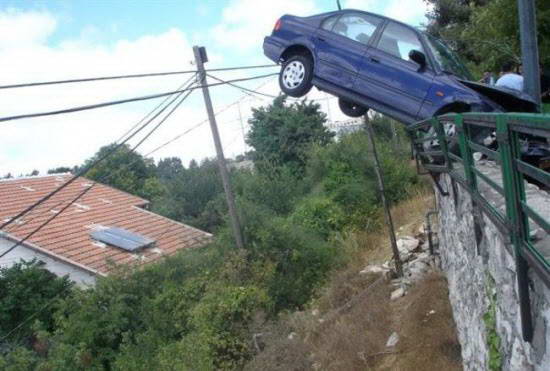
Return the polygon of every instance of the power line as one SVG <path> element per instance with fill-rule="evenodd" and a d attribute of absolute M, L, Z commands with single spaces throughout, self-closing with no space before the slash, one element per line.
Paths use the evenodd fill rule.
<path fill-rule="evenodd" d="M 0 230 L 4 229 L 14 221 L 22 217 L 36 207 L 49 199 L 66 187 L 72 183 L 79 177 L 84 175 L 95 166 L 116 152 L 126 143 L 140 132 L 167 109 L 171 103 L 174 102 L 177 97 L 168 105 L 158 112 L 144 124 L 135 131 L 123 141 L 118 144 L 104 155 L 94 161 L 85 168 L 81 170 L 65 183 L 24 210 L 11 219 L 0 226 Z M 192 89 L 185 89 L 181 92 L 192 91 Z"/>
<path fill-rule="evenodd" d="M 96 182 L 82 192 L 67 205 L 52 217 L 50 218 L 36 229 L 5 252 L 0 255 L 1 258 L 23 243 L 31 237 L 76 202 L 94 187 L 98 183 Z M 65 287 L 38 310 L 21 322 L 0 339 L 0 342 L 4 340 L 45 309 L 56 299 L 61 295 L 63 291 L 70 287 Z M 165 117 L 137 144 L 130 151 L 135 151 L 160 125 L 166 121 L 192 92 L 192 90 L 187 93 Z M 157 240 L 170 231 L 171 227 L 169 227 L 157 237 Z M 120 167 L 115 174 L 112 173 L 107 177 L 100 180 L 104 181 L 123 169 Z M 167 107 L 174 102 L 174 100 L 167 105 Z M 62 201 L 56 205 L 62 204 Z M 127 164 L 127 166 L 131 166 L 131 164 Z"/>
<path fill-rule="evenodd" d="M 0 86 L 0 89 L 7 89 L 31 87 L 40 86 L 88 82 L 121 79 L 152 77 L 176 75 L 183 74 L 196 73 L 196 70 L 189 70 L 185 71 L 178 71 L 154 73 L 133 74 L 127 75 L 104 76 L 100 77 L 85 78 L 37 82 L 13 84 Z M 207 72 L 232 71 L 235 70 L 256 69 L 263 68 L 275 67 L 279 65 L 273 64 L 275 65 L 261 65 L 251 66 L 233 67 L 213 69 L 207 70 Z"/>
<path fill-rule="evenodd" d="M 188 92 L 151 131 L 139 142 L 130 151 L 134 151 L 162 125 L 175 111 L 191 93 L 194 89 L 185 89 L 173 100 L 145 124 L 137 130 L 111 151 L 107 155 L 96 161 L 53 192 L 46 196 L 32 207 L 27 209 L 0 227 L 0 230 L 12 222 L 39 205 L 70 184 L 80 176 L 83 175 L 93 167 L 113 153 L 148 125 L 165 110 L 186 91 Z M 98 183 L 96 182 L 82 192 L 57 213 L 43 223 L 37 228 L 9 249 L 0 255 L 1 258 L 23 243 L 33 235 L 38 232 L 49 223 L 76 202 L 94 187 Z M 62 290 L 54 297 L 48 301 L 45 305 L 21 322 L 4 336 L 0 340 L 1 342 L 8 337 L 37 315 L 46 308 L 64 291 Z M 172 140 L 179 139 L 184 135 L 204 123 L 203 121 L 179 135 Z M 236 102 L 219 111 L 220 113 L 242 100 L 242 98 Z M 167 228 L 160 236 L 164 236 L 171 228 Z M 133 130 L 137 125 L 128 131 L 123 137 Z M 158 150 L 164 146 L 171 142 L 170 142 L 154 150 L 153 152 Z M 159 107 L 157 106 L 153 111 Z"/>
<path fill-rule="evenodd" d="M 192 92 L 192 90 L 191 90 L 187 92 L 187 93 L 172 109 L 157 125 L 138 142 L 132 149 L 133 152 L 138 147 L 154 133 L 166 120 L 173 114 L 175 110 L 179 108 L 180 106 Z"/>
<path fill-rule="evenodd" d="M 114 143 L 119 142 L 122 140 L 139 125 L 156 111 L 170 99 L 170 96 L 165 99 L 158 105 L 149 112 L 140 120 L 134 125 L 124 134 Z M 130 152 L 134 151 L 151 135 L 163 124 L 175 110 L 174 109 L 168 113 L 155 128 L 154 128 L 137 144 L 132 148 Z M 121 171 L 137 162 L 137 160 L 132 163 L 124 165 L 115 172 L 110 174 L 107 177 L 97 180 L 101 183 L 105 182 L 116 175 Z M 179 89 L 182 89 L 190 84 L 196 76 L 193 76 L 181 85 Z M 49 212 L 53 210 L 66 201 L 62 199 L 60 202 L 49 208 Z M 168 103 L 166 108 L 175 102 L 176 99 L 180 97 L 184 93 L 180 93 L 177 97 Z M 179 102 L 176 108 L 183 102 L 192 91 L 189 91 L 187 95 Z M 37 215 L 35 218 L 29 219 L 27 223 L 31 222 L 39 217 L 41 215 Z M 9 231 L 12 233 L 16 231 L 21 225 L 20 225 L 15 228 Z"/>
<path fill-rule="evenodd" d="M 22 244 L 39 231 L 73 204 L 85 194 L 94 186 L 98 183 L 96 182 L 91 186 L 81 193 L 72 201 L 53 216 L 47 220 L 37 228 L 0 255 L 0 259 Z M 130 150 L 133 152 L 149 137 L 164 123 L 192 92 L 192 90 L 187 93 L 165 117 L 139 142 Z M 49 198 L 75 180 L 83 174 L 77 174 L 77 175 L 45 197 Z M 18 219 L 25 214 L 20 214 L 7 222 L 0 228 L 0 230 L 13 221 Z M 122 168 L 117 170 L 117 172 L 111 174 L 105 178 L 101 179 L 103 182 L 116 174 L 123 169 Z M 173 103 L 179 96 L 178 96 L 163 109 L 159 114 L 161 113 Z M 98 162 L 88 167 L 85 173 L 95 166 Z M 110 155 L 116 151 L 116 150 L 109 152 Z M 36 207 L 41 203 L 37 203 L 35 207 Z M 130 138 L 136 134 L 136 131 Z M 56 205 L 62 204 L 62 201 Z M 120 148 L 119 144 L 116 149 Z M 34 208 L 30 208 L 29 212 Z M 156 114 L 155 118 L 159 116 Z M 108 157 L 107 155 L 102 158 Z"/>
<path fill-rule="evenodd" d="M 200 122 L 199 122 L 190 128 L 172 138 L 172 139 L 157 147 L 143 156 L 147 157 L 176 141 L 190 132 L 207 123 L 209 119 L 206 119 Z M 250 95 L 244 95 L 235 101 L 227 105 L 223 108 L 219 110 L 215 113 L 216 116 L 226 111 L 230 108 L 238 104 L 244 100 L 244 99 Z M 255 90 L 257 90 L 263 87 L 273 80 L 268 80 L 258 86 Z"/>
<path fill-rule="evenodd" d="M 167 109 L 179 96 L 178 96 L 131 135 L 102 157 L 98 159 L 88 166 L 80 171 L 65 183 L 27 208 L 11 219 L 0 226 L 0 231 L 41 204 L 49 199 L 76 180 L 79 177 L 84 175 L 95 166 L 111 155 L 123 146 L 127 142 L 136 135 Z M 207 122 L 207 120 L 204 120 L 182 133 L 145 155 L 146 157 L 177 140 Z M 216 114 L 219 114 L 228 109 L 232 106 L 240 102 L 244 97 L 218 111 Z M 181 90 L 180 95 L 186 91 L 191 92 L 198 87 L 195 87 Z M 145 137 L 149 137 L 160 125 L 158 125 Z M 163 119 L 163 123 L 169 116 L 176 110 L 174 109 Z M 142 140 L 131 150 L 134 151 L 138 146 L 142 144 L 144 140 Z M 257 77 L 251 79 L 260 78 L 275 75 L 273 74 Z M 177 105 L 179 106 L 183 100 Z M 260 86 L 266 85 L 265 83 Z M 184 99 L 189 95 L 187 94 Z"/>
<path fill-rule="evenodd" d="M 95 104 L 75 107 L 71 108 L 52 111 L 39 113 L 18 115 L 5 117 L 0 118 L 0 122 L 3 122 L 21 119 L 41 117 L 70 113 L 100 108 L 127 103 L 148 100 L 169 96 L 191 90 L 202 88 L 204 86 L 198 86 L 190 88 L 163 93 L 125 99 L 114 101 Z M 207 87 L 212 87 L 234 82 L 247 81 L 268 77 L 276 75 L 274 73 L 252 77 L 232 80 L 222 83 L 217 83 L 205 85 Z"/>
<path fill-rule="evenodd" d="M 158 109 L 167 102 L 170 98 L 168 95 L 165 99 L 156 106 L 139 121 L 134 125 L 120 137 L 117 141 L 117 142 L 121 140 L 125 137 L 144 121 Z M 178 88 L 179 91 L 189 84 L 192 80 L 196 78 L 196 74 L 192 76 L 181 85 Z"/>
<path fill-rule="evenodd" d="M 274 99 L 278 97 L 276 96 L 260 92 L 259 91 L 246 88 L 232 83 L 216 77 L 210 74 L 207 74 L 207 76 L 217 81 L 226 83 L 231 86 L 245 92 L 247 92 L 251 94 L 259 95 Z"/>

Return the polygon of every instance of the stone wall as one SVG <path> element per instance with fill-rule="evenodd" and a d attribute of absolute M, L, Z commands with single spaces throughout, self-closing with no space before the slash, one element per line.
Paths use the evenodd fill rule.
<path fill-rule="evenodd" d="M 444 197 L 436 191 L 439 210 L 439 251 L 442 269 L 448 278 L 450 299 L 462 349 L 462 354 L 465 370 L 488 370 L 490 361 L 496 364 L 501 363 L 503 370 L 550 370 L 550 290 L 538 277 L 534 272 L 530 273 L 531 299 L 535 334 L 532 343 L 523 342 L 516 279 L 515 259 L 510 246 L 505 243 L 506 239 L 486 215 L 475 217 L 471 199 L 468 192 L 457 183 L 453 183 L 447 174 L 441 176 L 440 183 L 450 194 Z M 550 197 L 544 192 L 531 185 L 528 188 L 528 201 L 534 201 L 550 214 Z M 489 199 L 494 206 L 500 209 L 504 208 L 504 201 L 490 191 L 486 185 L 480 183 L 480 192 Z M 494 164 L 486 163 L 477 166 L 495 181 L 500 182 L 498 170 Z M 549 242 L 547 236 L 538 234 L 539 243 L 545 245 Z"/>

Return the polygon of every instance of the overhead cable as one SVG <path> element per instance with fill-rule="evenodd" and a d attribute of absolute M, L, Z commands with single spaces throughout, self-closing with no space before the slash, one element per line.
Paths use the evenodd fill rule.
<path fill-rule="evenodd" d="M 153 73 L 134 74 L 124 75 L 106 76 L 87 78 L 60 80 L 14 84 L 6 85 L 0 85 L 0 89 L 7 89 L 31 87 L 50 85 L 54 85 L 76 83 L 100 81 L 108 80 L 125 79 L 166 76 L 194 73 L 198 72 L 195 70 L 189 70 L 185 71 L 177 71 Z M 233 67 L 221 68 L 206 70 L 206 72 L 212 72 L 229 71 L 275 67 L 278 65 L 274 64 L 272 65 L 265 65 L 249 66 Z"/>
<path fill-rule="evenodd" d="M 226 81 L 210 74 L 207 74 L 207 76 L 219 82 L 222 82 L 227 84 L 242 91 L 255 95 L 259 95 L 274 99 L 278 97 L 276 96 L 260 92 L 259 91 L 246 88 L 239 85 L 234 84 L 231 82 Z"/>
<path fill-rule="evenodd" d="M 79 171 L 70 179 L 65 183 L 50 193 L 46 195 L 33 204 L 31 205 L 9 220 L 0 225 L 0 230 L 2 230 L 9 225 L 52 197 L 66 187 L 75 181 L 79 177 L 84 175 L 98 164 L 116 152 L 126 143 L 149 125 L 154 120 L 164 112 L 170 105 L 166 105 L 163 109 L 158 112 L 145 123 L 125 139 L 101 157 L 97 159 L 87 166 Z M 192 89 L 185 89 L 181 92 L 192 91 Z M 174 102 L 178 97 L 171 101 Z"/>
<path fill-rule="evenodd" d="M 191 90 L 203 88 L 205 86 L 197 86 L 186 89 L 163 93 L 150 95 L 107 102 L 70 108 L 46 112 L 18 115 L 5 117 L 1 117 L 0 122 L 3 122 L 22 119 L 31 118 L 50 116 L 70 113 L 88 110 L 95 109 L 127 103 L 154 99 L 169 96 Z M 267 74 L 253 77 L 237 79 L 221 83 L 208 84 L 206 87 L 212 87 L 234 82 L 249 81 L 273 76 L 277 74 Z"/>

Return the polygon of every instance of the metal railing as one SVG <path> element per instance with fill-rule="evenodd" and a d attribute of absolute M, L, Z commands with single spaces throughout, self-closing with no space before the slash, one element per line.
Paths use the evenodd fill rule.
<path fill-rule="evenodd" d="M 548 237 L 536 243 L 532 232 L 537 229 L 550 236 L 550 210 L 546 216 L 535 210 L 535 205 L 529 204 L 526 192 L 526 177 L 531 182 L 535 181 L 544 188 L 550 189 L 550 173 L 527 162 L 521 150 L 527 143 L 526 137 L 547 140 L 550 136 L 550 115 L 532 114 L 466 113 L 441 116 L 418 123 L 408 128 L 418 161 L 428 171 L 433 174 L 447 173 L 455 181 L 459 183 L 471 194 L 474 205 L 483 211 L 500 231 L 515 254 L 524 338 L 529 341 L 532 337 L 528 279 L 527 272 L 530 267 L 537 273 L 545 284 L 550 288 L 550 245 Z M 481 154 L 491 162 L 498 176 L 492 176 L 473 158 L 476 152 Z M 496 137 L 496 144 L 488 148 L 479 142 L 488 134 Z M 488 197 L 490 192 L 497 193 L 504 202 L 504 207 L 500 207 L 494 196 Z"/>

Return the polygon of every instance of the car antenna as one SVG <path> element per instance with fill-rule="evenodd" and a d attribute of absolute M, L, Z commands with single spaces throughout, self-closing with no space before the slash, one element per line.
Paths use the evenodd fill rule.
<path fill-rule="evenodd" d="M 340 5 L 340 0 L 337 0 L 337 2 L 338 10 L 342 10 L 341 3 Z"/>

